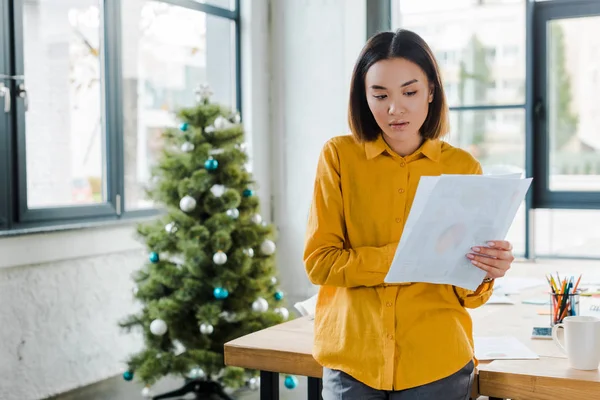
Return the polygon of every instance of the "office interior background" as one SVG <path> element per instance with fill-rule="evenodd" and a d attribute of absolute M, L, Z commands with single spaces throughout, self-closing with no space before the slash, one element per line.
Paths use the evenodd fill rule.
<path fill-rule="evenodd" d="M 115 321 L 133 309 L 131 273 L 140 267 L 146 257 L 144 246 L 134 235 L 136 224 L 154 217 L 160 210 L 143 196 L 153 164 L 161 151 L 161 131 L 178 124 L 173 111 L 194 104 L 197 85 L 209 83 L 215 100 L 240 110 L 264 219 L 277 225 L 279 278 L 291 305 L 316 293 L 305 274 L 302 259 L 305 227 L 319 150 L 329 137 L 347 133 L 347 101 L 352 66 L 367 38 L 379 30 L 404 28 L 416 31 L 430 44 L 440 64 L 451 113 L 450 143 L 470 151 L 483 165 L 484 173 L 517 172 L 534 180 L 508 234 L 518 258 L 600 258 L 600 41 L 600 1 L 590 0 L 155 0 L 0 0 L 0 327 L 0 392 L 19 399 L 45 398 L 118 375 L 125 355 L 140 347 L 140 338 L 120 333 Z"/>

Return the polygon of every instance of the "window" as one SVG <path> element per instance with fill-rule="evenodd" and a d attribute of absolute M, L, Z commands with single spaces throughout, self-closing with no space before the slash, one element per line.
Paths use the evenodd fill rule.
<path fill-rule="evenodd" d="M 213 91 L 215 100 L 240 109 L 239 76 L 239 0 L 222 0 L 178 2 L 153 0 L 110 2 L 95 0 L 68 1 L 57 0 L 50 3 L 9 1 L 13 6 L 0 5 L 0 231 L 121 218 L 151 212 L 154 206 L 145 200 L 144 193 L 150 170 L 161 148 L 160 134 L 165 128 L 175 126 L 174 113 L 178 108 L 192 105 L 195 100 L 194 88 L 207 82 Z"/>
<path fill-rule="evenodd" d="M 451 131 L 447 139 L 450 143 L 469 151 L 481 162 L 484 173 L 497 173 L 518 172 L 525 175 L 525 144 L 526 140 L 525 101 L 525 46 L 525 0 L 485 1 L 463 0 L 451 1 L 392 0 L 394 4 L 393 27 L 413 30 L 425 39 L 438 59 L 451 112 L 450 121 Z M 527 251 L 526 228 L 526 207 L 523 203 L 508 234 L 516 253 L 524 255 Z M 430 29 L 420 32 L 419 27 L 427 25 Z M 509 49 L 510 57 L 506 57 L 502 49 Z"/>

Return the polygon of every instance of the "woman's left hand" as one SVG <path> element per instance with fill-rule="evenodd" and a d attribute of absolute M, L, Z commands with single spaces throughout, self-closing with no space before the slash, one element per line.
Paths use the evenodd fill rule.
<path fill-rule="evenodd" d="M 494 279 L 503 277 L 510 268 L 511 264 L 514 259 L 511 242 L 505 241 L 489 241 L 487 247 L 484 246 L 472 248 L 472 253 L 468 253 L 467 256 L 471 261 L 473 265 L 487 272 L 486 278 Z"/>

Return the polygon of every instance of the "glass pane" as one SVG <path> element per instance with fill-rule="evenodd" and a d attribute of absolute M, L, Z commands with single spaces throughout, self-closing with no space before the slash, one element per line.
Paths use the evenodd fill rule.
<path fill-rule="evenodd" d="M 551 209 L 535 209 L 534 213 L 535 241 L 535 252 L 537 256 L 557 256 L 590 257 L 596 258 L 600 257 L 600 232 L 597 228 L 600 224 L 600 210 L 573 210 Z"/>
<path fill-rule="evenodd" d="M 231 10 L 235 10 L 236 6 L 235 4 L 235 0 L 193 0 L 197 2 L 215 6 Z"/>
<path fill-rule="evenodd" d="M 548 38 L 547 42 L 548 56 L 548 120 L 550 148 L 549 188 L 553 191 L 600 191 L 600 102 L 596 101 L 600 89 L 600 17 L 587 17 L 585 18 L 555 20 L 548 23 Z"/>
<path fill-rule="evenodd" d="M 26 159 L 28 208 L 33 208 L 100 203 L 105 201 L 105 138 L 103 126 L 103 98 L 102 69 L 101 20 L 99 0 L 82 0 L 74 1 L 57 0 L 50 2 L 23 2 L 24 67 L 25 85 L 28 96 L 28 109 L 25 114 L 26 128 Z"/>
<path fill-rule="evenodd" d="M 195 89 L 201 84 L 208 83 L 213 93 L 212 100 L 234 109 L 236 101 L 234 25 L 232 21 L 193 10 L 154 1 L 126 2 L 121 3 L 123 8 L 122 25 L 129 33 L 123 36 L 123 86 L 125 169 L 125 207 L 129 210 L 152 208 L 153 204 L 146 198 L 144 190 L 149 180 L 151 168 L 159 156 L 162 147 L 161 134 L 165 128 L 176 126 L 175 111 L 195 104 Z"/>
<path fill-rule="evenodd" d="M 408 29 L 416 32 L 429 44 L 439 63 L 449 104 L 451 106 L 493 105 L 504 104 L 524 104 L 525 97 L 525 2 L 521 0 L 457 0 L 453 1 L 439 0 L 394 0 L 394 27 Z"/>
<path fill-rule="evenodd" d="M 452 145 L 465 149 L 480 161 L 484 174 L 501 174 L 518 172 L 525 176 L 525 113 L 523 108 L 513 110 L 459 111 L 451 111 L 450 116 L 451 132 L 446 139 Z M 525 206 L 522 204 L 508 233 L 507 240 L 511 241 L 515 250 L 515 254 L 523 255 L 525 250 Z"/>

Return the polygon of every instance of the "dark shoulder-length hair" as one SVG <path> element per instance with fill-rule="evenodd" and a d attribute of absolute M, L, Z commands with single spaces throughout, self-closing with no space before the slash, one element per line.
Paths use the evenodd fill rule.
<path fill-rule="evenodd" d="M 351 83 L 348 115 L 349 125 L 353 136 L 360 142 L 374 141 L 378 137 L 381 131 L 371 112 L 367 102 L 365 84 L 365 79 L 367 72 L 372 65 L 381 60 L 396 58 L 401 58 L 411 61 L 420 67 L 426 75 L 430 85 L 433 85 L 433 99 L 429 106 L 428 114 L 420 131 L 423 138 L 428 139 L 436 139 L 446 134 L 449 129 L 448 116 L 449 112 L 443 89 L 438 65 L 431 50 L 425 41 L 417 34 L 408 30 L 400 29 L 394 32 L 381 32 L 371 37 L 363 48 L 354 68 Z"/>

